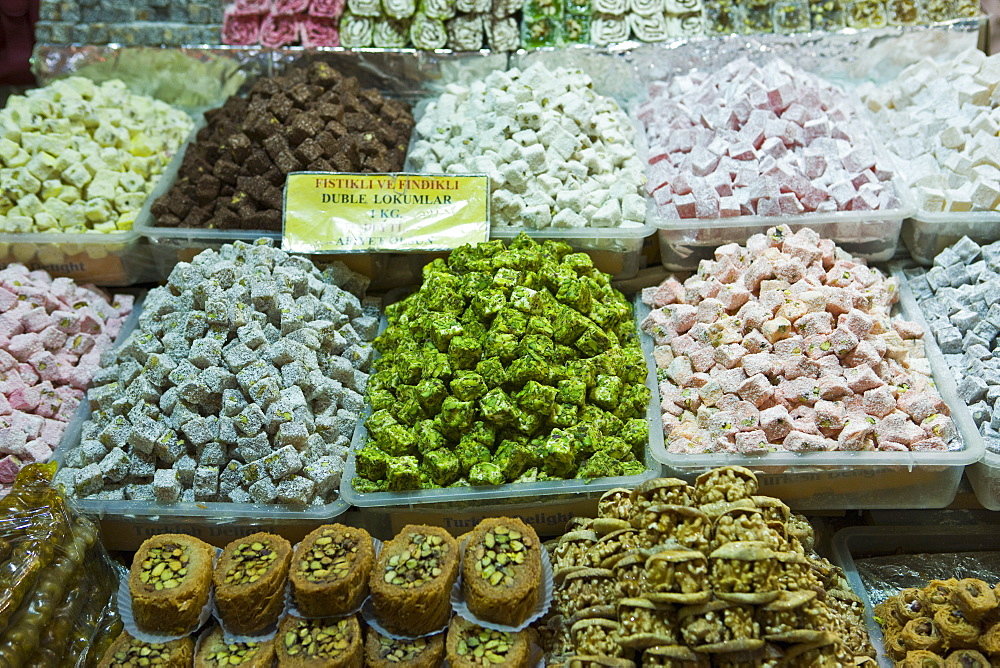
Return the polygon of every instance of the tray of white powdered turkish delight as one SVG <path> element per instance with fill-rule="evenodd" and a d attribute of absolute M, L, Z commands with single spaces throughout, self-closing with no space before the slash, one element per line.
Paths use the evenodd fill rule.
<path fill-rule="evenodd" d="M 682 283 L 672 278 L 643 292 L 643 301 L 650 309 L 640 327 L 653 340 L 664 429 L 664 447 L 653 452 L 669 474 L 690 479 L 716 466 L 739 465 L 756 471 L 764 494 L 779 496 L 798 509 L 943 507 L 952 501 L 965 467 L 981 459 L 983 444 L 961 436 L 975 430 L 933 337 L 924 335 L 909 287 L 841 251 L 832 241 L 807 228 L 794 232 L 784 225 L 751 237 L 744 246 L 728 244 L 715 249 L 713 260 L 703 260 L 697 273 Z"/>

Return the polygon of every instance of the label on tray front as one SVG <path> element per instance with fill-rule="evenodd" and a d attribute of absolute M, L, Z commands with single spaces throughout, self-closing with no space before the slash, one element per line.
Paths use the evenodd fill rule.
<path fill-rule="evenodd" d="M 484 175 L 440 175 L 399 173 L 375 174 L 300 172 L 287 175 L 285 188 L 283 240 L 282 246 L 285 251 L 308 253 L 336 253 L 366 251 L 390 251 L 449 250 L 468 243 L 475 244 L 489 239 L 489 178 Z"/>

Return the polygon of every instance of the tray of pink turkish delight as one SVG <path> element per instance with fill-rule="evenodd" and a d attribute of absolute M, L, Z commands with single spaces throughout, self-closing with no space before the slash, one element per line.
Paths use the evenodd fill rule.
<path fill-rule="evenodd" d="M 665 442 L 652 453 L 671 475 L 690 479 L 716 466 L 739 465 L 756 471 L 763 491 L 801 509 L 944 507 L 952 501 L 965 466 L 981 459 L 983 443 L 963 440 L 961 432 L 975 429 L 968 411 L 957 398 L 954 383 L 935 341 L 914 321 L 917 308 L 907 286 L 856 259 L 814 231 L 780 226 L 750 237 L 745 245 L 723 244 L 683 283 L 672 278 L 643 292 L 642 301 L 649 310 L 641 322 L 642 333 L 653 338 Z"/>
<path fill-rule="evenodd" d="M 761 65 L 741 57 L 711 72 L 694 71 L 650 84 L 647 99 L 636 110 L 649 148 L 647 162 L 648 222 L 658 227 L 662 263 L 668 270 L 692 270 L 719 245 L 744 242 L 751 236 L 779 223 L 797 230 L 807 226 L 868 262 L 887 262 L 895 253 L 903 220 L 915 211 L 910 194 L 873 138 L 869 124 L 850 95 L 841 89 L 775 58 Z"/>

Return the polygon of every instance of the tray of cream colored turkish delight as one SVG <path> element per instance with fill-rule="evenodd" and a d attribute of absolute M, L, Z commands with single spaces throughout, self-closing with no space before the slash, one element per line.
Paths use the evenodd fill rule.
<path fill-rule="evenodd" d="M 957 398 L 954 381 L 932 336 L 920 337 L 917 308 L 907 286 L 839 255 L 815 291 L 792 288 L 773 278 L 759 282 L 757 296 L 733 282 L 695 305 L 665 304 L 648 313 L 641 329 L 654 335 L 666 445 L 654 453 L 669 474 L 689 479 L 715 466 L 743 465 L 757 472 L 764 493 L 779 496 L 799 509 L 944 507 L 953 500 L 964 469 L 983 455 L 983 441 L 962 436 L 975 428 L 969 413 Z M 703 262 L 700 273 L 682 284 L 669 280 L 644 296 L 653 305 L 684 299 L 684 292 L 696 295 L 703 285 L 734 270 L 757 283 L 765 263 L 809 256 L 808 248 L 836 249 L 825 239 L 816 247 L 804 230 L 779 240 L 759 234 L 748 241 L 749 251 L 732 243 L 717 250 L 718 262 Z M 785 289 L 806 295 L 762 315 L 760 309 L 774 299 L 786 303 Z M 803 324 L 792 327 L 787 317 L 802 303 L 812 304 Z M 725 324 L 739 319 L 753 323 L 749 335 L 738 337 Z M 854 293 L 865 296 L 868 312 L 842 300 Z M 724 312 L 736 299 L 743 305 L 730 316 Z M 675 325 L 684 320 L 695 323 L 679 334 Z M 838 313 L 835 330 L 826 308 Z M 789 250 L 777 255 L 774 243 Z M 889 381 L 882 380 L 872 367 L 880 369 Z"/>
<path fill-rule="evenodd" d="M 1000 533 L 995 526 L 936 526 L 876 526 L 850 527 L 837 532 L 833 538 L 833 561 L 842 568 L 851 588 L 862 600 L 865 606 L 867 630 L 878 655 L 879 666 L 890 668 L 896 664 L 886 653 L 884 633 L 873 607 L 909 588 L 923 589 L 933 580 L 947 581 L 953 579 L 976 578 L 992 584 L 1000 575 Z"/>
<path fill-rule="evenodd" d="M 545 456 L 536 465 L 538 469 L 533 476 L 530 469 L 522 473 L 518 481 L 504 483 L 502 474 L 498 479 L 501 484 L 464 484 L 430 488 L 374 491 L 360 491 L 353 482 L 359 478 L 359 451 L 366 461 L 361 465 L 366 472 L 373 466 L 363 449 L 370 440 L 366 424 L 371 422 L 371 397 L 367 397 L 368 411 L 356 429 L 341 484 L 341 498 L 353 505 L 363 507 L 413 506 L 417 507 L 467 505 L 481 506 L 533 503 L 568 498 L 596 498 L 608 489 L 633 486 L 660 475 L 660 466 L 653 456 L 654 449 L 662 449 L 662 435 L 655 386 L 655 370 L 651 356 L 652 344 L 646 336 L 639 340 L 645 367 L 644 384 L 652 396 L 645 407 L 643 419 L 628 420 L 620 436 L 637 422 L 645 423 L 644 430 L 648 430 L 648 442 L 642 449 L 642 455 L 636 463 L 642 470 L 636 473 L 598 477 L 558 479 L 537 479 L 540 473 L 551 471 L 543 466 Z M 391 476 L 393 467 L 413 469 L 410 473 L 417 474 L 416 462 L 406 463 L 411 457 L 399 457 L 385 464 L 385 476 Z M 438 470 L 440 460 L 456 456 L 439 448 L 440 459 L 425 460 L 420 470 Z M 542 449 L 560 440 L 559 436 L 570 436 L 573 426 L 565 429 L 556 429 Z M 507 446 L 506 440 L 498 448 L 493 460 L 501 463 Z M 574 435 L 569 439 L 575 442 L 574 449 L 586 447 Z M 607 442 L 620 442 L 621 438 L 609 437 Z M 558 454 L 554 451 L 546 456 L 556 458 Z M 518 447 L 516 456 L 526 453 Z M 382 332 L 388 324 L 383 317 Z M 586 457 L 577 457 L 584 462 L 581 467 L 587 463 Z M 585 431 L 582 421 L 577 426 Z M 475 425 L 470 431 L 474 432 L 479 428 Z M 599 458 L 593 456 L 590 463 Z"/>

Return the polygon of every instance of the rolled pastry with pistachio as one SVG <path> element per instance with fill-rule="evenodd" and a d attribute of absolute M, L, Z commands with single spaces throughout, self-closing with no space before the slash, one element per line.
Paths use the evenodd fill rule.
<path fill-rule="evenodd" d="M 359 16 L 374 17 L 378 17 L 382 15 L 381 6 L 381 0 L 347 0 L 347 7 L 346 12 Z"/>
<path fill-rule="evenodd" d="M 591 33 L 592 41 L 595 45 L 602 46 L 628 41 L 631 31 L 629 23 L 625 16 L 610 14 L 599 14 L 594 17 L 591 24 Z"/>
<path fill-rule="evenodd" d="M 654 14 L 646 16 L 632 12 L 628 17 L 628 23 L 636 39 L 643 42 L 652 43 L 664 41 L 671 36 L 669 31 L 666 17 L 661 13 Z"/>
<path fill-rule="evenodd" d="M 406 47 L 409 41 L 409 21 L 405 19 L 399 20 L 391 18 L 382 18 L 375 21 L 373 36 L 373 42 L 375 47 L 380 48 L 402 48 Z"/>
<path fill-rule="evenodd" d="M 358 15 L 347 10 L 341 17 L 340 26 L 340 41 L 342 46 L 348 48 L 364 48 L 373 46 L 375 19 L 367 16 Z"/>
<path fill-rule="evenodd" d="M 487 23 L 487 37 L 490 49 L 494 51 L 513 51 L 517 49 L 520 37 L 517 22 L 513 17 L 494 19 Z"/>
<path fill-rule="evenodd" d="M 417 12 L 410 27 L 410 39 L 414 47 L 418 49 L 429 50 L 444 48 L 447 42 L 447 32 L 443 20 L 431 18 L 425 14 Z"/>
<path fill-rule="evenodd" d="M 483 18 L 480 14 L 464 14 L 449 20 L 445 24 L 448 37 L 448 47 L 457 51 L 472 51 L 482 49 L 484 29 Z"/>
<path fill-rule="evenodd" d="M 383 13 L 389 17 L 399 19 L 405 19 L 413 17 L 416 12 L 416 0 L 382 0 L 382 5 Z"/>
<path fill-rule="evenodd" d="M 455 0 L 420 0 L 418 10 L 428 17 L 433 19 L 446 20 L 455 17 L 456 13 Z"/>
<path fill-rule="evenodd" d="M 360 626 L 356 615 L 340 618 L 303 619 L 292 615 L 286 615 L 280 624 L 276 642 L 279 668 L 363 668 L 364 658 Z"/>

